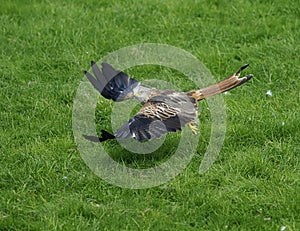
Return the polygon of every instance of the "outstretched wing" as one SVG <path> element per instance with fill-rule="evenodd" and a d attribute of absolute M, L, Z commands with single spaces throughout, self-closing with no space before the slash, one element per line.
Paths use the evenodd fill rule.
<path fill-rule="evenodd" d="M 154 138 L 158 138 L 169 132 L 175 132 L 181 130 L 186 124 L 195 120 L 197 116 L 197 106 L 196 101 L 192 98 L 188 97 L 184 94 L 171 91 L 165 91 L 160 94 L 154 96 L 146 103 L 142 107 L 138 113 L 132 118 L 127 121 L 115 134 L 111 134 L 103 130 L 101 132 L 101 137 L 87 136 L 83 136 L 87 139 L 94 142 L 102 142 L 106 140 L 115 138 L 124 139 L 134 138 L 139 141 L 148 140 Z"/>
<path fill-rule="evenodd" d="M 121 71 L 116 70 L 110 65 L 106 63 L 102 63 L 102 72 L 93 60 L 91 63 L 92 70 L 95 76 L 95 77 L 90 73 L 85 70 L 85 75 L 92 84 L 100 93 L 104 97 L 108 99 L 112 99 L 114 101 L 122 101 L 133 97 L 133 89 L 139 85 L 140 83 L 136 80 L 130 77 L 125 73 Z"/>
<path fill-rule="evenodd" d="M 168 132 L 174 132 L 181 129 L 180 120 L 178 116 L 178 111 L 174 108 L 169 108 L 168 110 L 164 110 L 162 114 L 159 108 L 164 108 L 164 106 L 160 104 L 148 104 L 141 108 L 141 111 L 127 122 L 115 133 L 115 137 L 122 139 L 135 138 L 140 141 L 147 140 L 160 137 Z M 151 111 L 150 113 L 146 111 Z M 162 118 L 158 117 L 162 116 Z"/>
<path fill-rule="evenodd" d="M 113 135 L 104 130 L 101 130 L 101 137 L 82 135 L 88 140 L 94 142 L 102 142 L 107 140 L 116 138 L 123 139 L 135 138 L 139 141 L 147 140 L 160 137 L 165 134 L 169 132 L 175 132 L 179 130 L 183 127 L 183 121 L 181 125 L 179 114 L 181 111 L 177 108 L 171 107 L 163 103 L 157 103 L 146 103 L 141 109 L 134 117 L 130 119 Z"/>

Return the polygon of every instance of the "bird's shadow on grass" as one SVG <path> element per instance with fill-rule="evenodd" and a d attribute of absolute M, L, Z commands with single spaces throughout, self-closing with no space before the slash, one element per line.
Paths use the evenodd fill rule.
<path fill-rule="evenodd" d="M 111 158 L 119 164 L 123 164 L 131 168 L 150 168 L 158 165 L 168 160 L 175 152 L 177 148 L 180 141 L 180 134 L 168 134 L 163 144 L 158 149 L 153 152 L 145 154 L 134 153 L 127 150 L 123 147 L 115 140 L 111 140 L 107 142 L 104 146 L 104 148 Z"/>

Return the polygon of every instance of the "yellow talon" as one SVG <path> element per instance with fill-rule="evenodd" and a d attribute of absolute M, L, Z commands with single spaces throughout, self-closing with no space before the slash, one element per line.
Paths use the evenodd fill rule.
<path fill-rule="evenodd" d="M 194 121 L 191 121 L 189 124 L 189 126 L 194 134 L 197 134 L 198 132 L 198 128 Z"/>

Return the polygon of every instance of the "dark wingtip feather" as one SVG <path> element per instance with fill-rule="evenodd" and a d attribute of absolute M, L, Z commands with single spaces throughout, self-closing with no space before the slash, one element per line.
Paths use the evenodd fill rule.
<path fill-rule="evenodd" d="M 102 142 L 110 139 L 114 139 L 115 137 L 114 135 L 104 130 L 101 130 L 101 137 L 94 136 L 84 135 L 82 136 L 86 139 L 93 142 Z"/>
<path fill-rule="evenodd" d="M 101 142 L 109 139 L 113 139 L 116 137 L 114 135 L 110 133 L 105 130 L 101 130 L 101 139 L 100 140 Z"/>
<path fill-rule="evenodd" d="M 112 68 L 113 68 L 111 65 L 105 62 L 103 62 L 101 63 L 102 67 L 108 66 Z"/>
<path fill-rule="evenodd" d="M 87 71 L 84 72 L 88 79 L 92 84 L 99 92 L 102 96 L 108 99 L 112 99 L 114 101 L 121 101 L 133 96 L 129 94 L 130 90 L 136 86 L 137 81 L 129 77 L 128 75 L 121 71 L 114 69 L 110 64 L 106 63 L 101 63 L 102 67 L 101 71 L 95 61 L 91 61 L 91 68 L 94 75 Z"/>
<path fill-rule="evenodd" d="M 99 137 L 86 135 L 83 135 L 83 137 L 87 140 L 94 142 L 100 142 L 100 141 Z"/>

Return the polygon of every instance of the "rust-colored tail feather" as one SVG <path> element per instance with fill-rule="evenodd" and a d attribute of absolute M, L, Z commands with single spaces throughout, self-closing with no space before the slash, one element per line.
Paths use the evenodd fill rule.
<path fill-rule="evenodd" d="M 252 75 L 248 75 L 244 77 L 240 78 L 239 77 L 242 71 L 243 70 L 249 66 L 249 64 L 245 64 L 247 65 L 242 66 L 236 73 L 229 77 L 221 81 L 220 82 L 205 88 L 199 89 L 201 90 L 195 90 L 188 93 L 198 101 L 199 101 L 203 99 L 223 92 L 228 91 L 243 84 L 249 80 L 254 76 Z"/>

